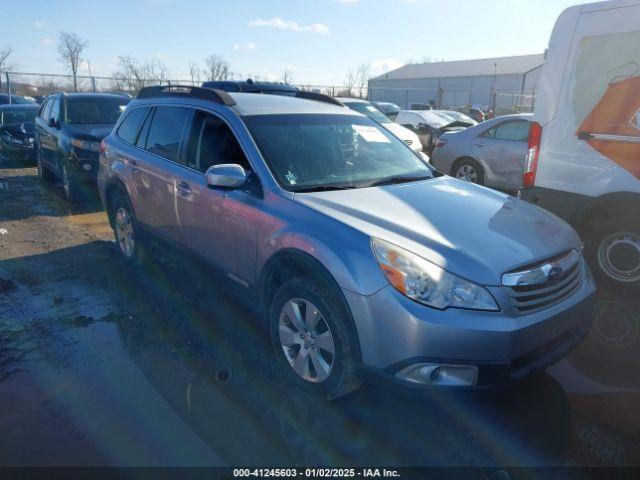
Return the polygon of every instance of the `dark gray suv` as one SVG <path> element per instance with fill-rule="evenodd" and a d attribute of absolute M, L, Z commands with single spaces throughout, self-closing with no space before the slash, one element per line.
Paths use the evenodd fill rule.
<path fill-rule="evenodd" d="M 594 283 L 582 257 L 579 239 L 566 223 L 536 207 L 503 194 L 439 174 L 393 134 L 363 115 L 337 105 L 328 97 L 300 92 L 294 97 L 227 92 L 193 87 L 145 88 L 101 144 L 98 186 L 123 258 L 132 264 L 141 260 L 143 233 L 187 250 L 220 271 L 243 292 L 244 297 L 263 306 L 276 358 L 283 373 L 296 383 L 328 398 L 342 395 L 353 389 L 370 372 L 406 386 L 464 388 L 491 385 L 522 377 L 557 360 L 578 343 L 587 330 Z"/>

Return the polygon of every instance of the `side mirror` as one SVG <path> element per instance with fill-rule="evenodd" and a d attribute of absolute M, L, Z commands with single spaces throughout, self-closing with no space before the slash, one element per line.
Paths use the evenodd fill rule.
<path fill-rule="evenodd" d="M 58 128 L 58 123 L 55 119 L 51 118 L 50 118 L 47 123 L 49 127 L 54 128 Z"/>
<path fill-rule="evenodd" d="M 241 186 L 247 182 L 247 173 L 243 167 L 237 164 L 218 164 L 208 168 L 205 175 L 208 186 L 222 188 L 236 188 Z"/>

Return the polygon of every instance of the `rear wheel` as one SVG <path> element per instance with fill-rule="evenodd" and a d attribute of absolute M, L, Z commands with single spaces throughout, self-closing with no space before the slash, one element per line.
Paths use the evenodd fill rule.
<path fill-rule="evenodd" d="M 328 398 L 336 398 L 344 395 L 357 388 L 361 384 L 356 375 L 352 347 L 353 333 L 345 308 L 333 292 L 315 281 L 312 277 L 300 277 L 285 282 L 278 290 L 272 302 L 269 313 L 271 339 L 280 371 L 294 383 L 312 393 Z"/>
<path fill-rule="evenodd" d="M 604 221 L 587 236 L 585 243 L 585 252 L 588 257 L 596 275 L 601 282 L 613 286 L 619 286 L 636 287 L 640 286 L 640 226 L 631 219 L 613 218 Z"/>
<path fill-rule="evenodd" d="M 143 262 L 144 254 L 138 233 L 138 226 L 130 203 L 127 196 L 122 193 L 116 193 L 111 203 L 110 213 L 113 217 L 113 224 L 117 250 L 121 257 L 128 263 L 132 265 L 141 265 Z"/>
<path fill-rule="evenodd" d="M 481 185 L 484 185 L 484 171 L 481 165 L 476 160 L 466 157 L 456 161 L 452 167 L 451 175 L 458 179 Z"/>

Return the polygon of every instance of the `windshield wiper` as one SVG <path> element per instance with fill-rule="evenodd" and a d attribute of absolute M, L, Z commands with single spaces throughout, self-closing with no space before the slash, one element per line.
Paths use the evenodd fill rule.
<path fill-rule="evenodd" d="M 431 179 L 434 177 L 430 175 L 428 176 L 420 175 L 422 176 L 394 176 L 381 179 L 373 182 L 367 185 L 368 187 L 377 186 L 396 184 L 407 183 L 424 180 Z"/>
<path fill-rule="evenodd" d="M 291 190 L 295 193 L 316 192 L 325 191 L 332 191 L 349 189 L 353 189 L 358 188 L 354 185 L 319 185 L 315 186 L 305 187 Z"/>

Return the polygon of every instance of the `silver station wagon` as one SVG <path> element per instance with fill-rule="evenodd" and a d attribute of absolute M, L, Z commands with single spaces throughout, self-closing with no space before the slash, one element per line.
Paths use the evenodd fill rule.
<path fill-rule="evenodd" d="M 588 328 L 594 283 L 582 257 L 580 241 L 571 227 L 551 214 L 509 196 L 438 173 L 398 138 L 365 116 L 339 106 L 329 96 L 300 92 L 294 97 L 221 91 L 194 87 L 148 87 L 132 101 L 110 135 L 101 142 L 98 184 L 101 198 L 115 232 L 117 249 L 127 262 L 138 264 L 148 235 L 202 258 L 243 292 L 243 297 L 262 306 L 280 371 L 300 386 L 331 399 L 357 388 L 363 379 L 380 377 L 410 388 L 477 388 L 519 379 L 558 360 L 579 342 Z"/>

